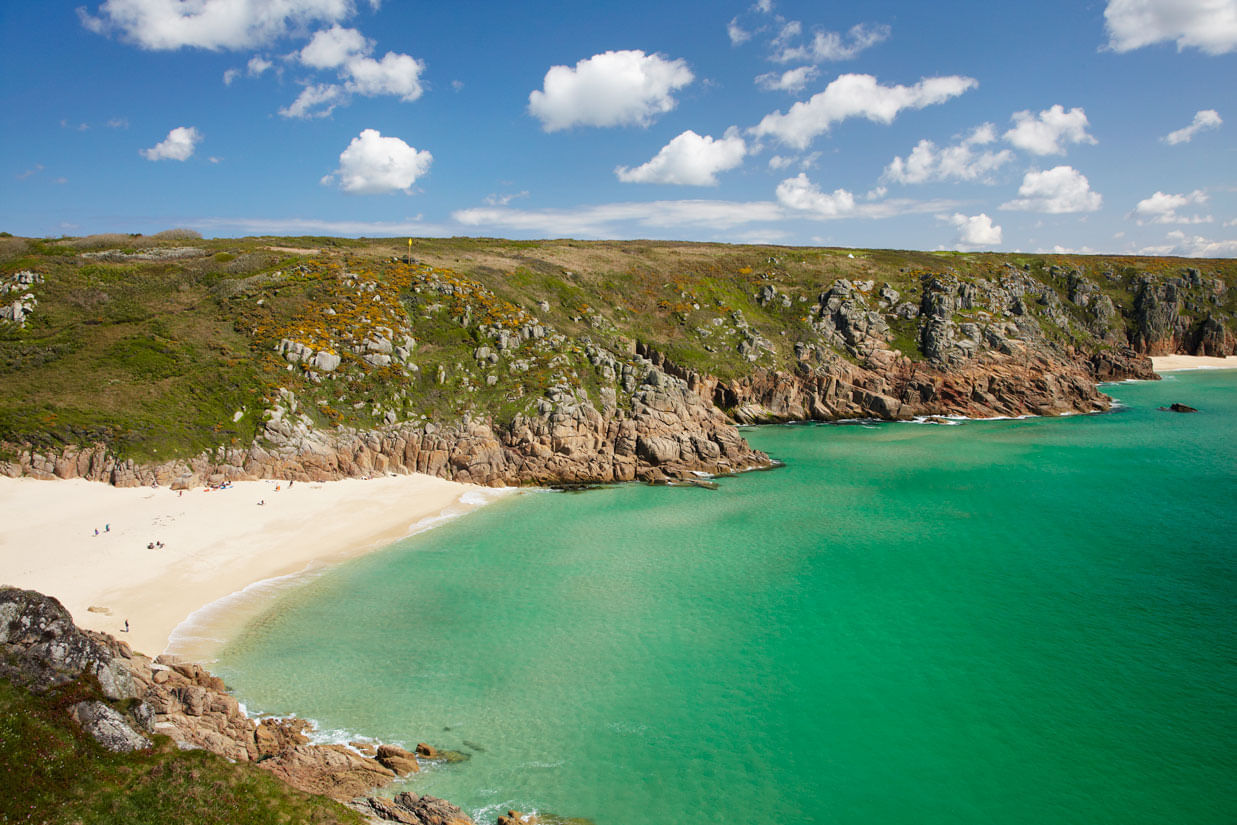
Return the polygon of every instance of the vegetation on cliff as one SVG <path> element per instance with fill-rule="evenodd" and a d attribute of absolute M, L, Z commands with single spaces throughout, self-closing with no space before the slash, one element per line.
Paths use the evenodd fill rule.
<path fill-rule="evenodd" d="M 484 481 L 646 477 L 649 467 L 714 470 L 753 462 L 716 435 L 723 425 L 698 412 L 694 442 L 667 443 L 685 401 L 650 396 L 650 389 L 691 389 L 704 405 L 738 421 L 957 413 L 977 415 L 1100 409 L 1104 405 L 1086 385 L 1097 378 L 1147 374 L 1139 355 L 1181 351 L 1226 354 L 1234 351 L 1237 263 L 1227 260 L 939 253 L 674 243 L 420 239 L 408 259 L 406 241 L 315 238 L 196 239 L 179 232 L 172 237 L 104 236 L 50 240 L 0 238 L 0 275 L 7 315 L 0 323 L 0 437 L 10 452 L 32 448 L 57 455 L 67 446 L 105 445 L 108 456 L 142 465 L 261 445 L 258 457 L 216 453 L 214 463 L 252 472 L 276 447 L 304 451 L 307 435 L 399 427 L 421 439 L 443 424 L 474 440 L 467 460 L 429 470 Z M 53 462 L 10 465 L 59 475 Z M 578 464 L 588 452 L 605 454 L 593 467 Z M 350 459 L 330 463 L 329 473 L 347 473 Z M 409 452 L 407 467 L 434 464 Z"/>
<path fill-rule="evenodd" d="M 84 680 L 39 697 L 0 678 L 0 772 L 4 777 L 4 793 L 0 795 L 0 823 L 82 823 L 148 823 L 162 825 L 171 822 L 216 823 L 220 825 L 284 825 L 288 823 L 364 823 L 364 818 L 334 801 L 296 790 L 265 771 L 246 764 L 236 764 L 205 750 L 182 751 L 168 737 L 158 736 L 153 750 L 130 753 L 110 753 L 71 720 L 67 707 L 96 696 Z"/>

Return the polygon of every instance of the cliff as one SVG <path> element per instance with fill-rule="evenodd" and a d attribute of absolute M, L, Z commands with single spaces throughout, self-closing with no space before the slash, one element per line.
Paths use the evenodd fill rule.
<path fill-rule="evenodd" d="M 249 765 L 306 794 L 344 802 L 370 821 L 392 821 L 424 825 L 472 825 L 472 820 L 458 808 L 433 797 L 402 793 L 393 800 L 369 798 L 366 794 L 420 769 L 419 758 L 439 761 L 450 756 L 422 743 L 414 753 L 394 745 L 314 745 L 306 735 L 310 724 L 298 719 L 264 719 L 258 723 L 246 716 L 220 680 L 196 664 L 151 660 L 108 635 L 79 629 L 57 600 L 33 591 L 0 586 L 0 679 L 44 699 L 39 711 L 64 725 L 73 724 L 110 754 L 132 754 L 119 779 L 103 772 L 93 789 L 105 811 L 110 793 L 149 798 L 132 787 L 132 775 L 150 771 L 153 784 L 171 784 L 176 751 L 206 750 L 236 765 Z M 260 821 L 360 822 L 360 818 L 328 803 L 296 803 L 307 798 L 290 791 L 247 800 L 241 806 Z M 18 782 L 8 770 L 13 784 L 6 788 L 6 807 L 11 803 L 21 822 L 51 814 L 83 796 L 80 787 L 53 787 L 50 794 Z M 205 816 L 212 789 L 219 792 L 215 804 L 236 806 L 222 787 L 236 771 L 200 762 L 188 772 L 197 784 L 177 807 L 177 814 L 194 822 Z M 0 740 L 0 762 L 11 760 L 22 743 L 18 737 Z M 39 744 L 40 759 L 53 764 L 61 761 L 55 742 Z M 292 819 L 277 816 L 286 795 L 301 809 Z M 72 786 L 91 770 L 85 768 L 60 780 Z M 88 817 L 97 807 L 89 802 L 73 805 Z M 158 739 L 168 737 L 174 746 L 160 754 Z M 203 774 L 221 771 L 212 787 Z M 8 731 L 8 720 L 0 717 L 0 727 Z M 82 755 L 94 760 L 88 747 Z"/>
<path fill-rule="evenodd" d="M 2 280 L 23 310 L 0 322 L 0 373 L 8 391 L 0 404 L 0 473 L 41 477 L 82 477 L 122 485 L 158 483 L 179 486 L 267 476 L 315 480 L 389 472 L 420 472 L 487 485 L 679 480 L 769 465 L 736 431 L 735 424 L 813 419 L 1047 415 L 1108 409 L 1096 381 L 1154 377 L 1147 356 L 1172 352 L 1233 354 L 1237 266 L 1231 261 L 947 254 L 686 244 L 418 240 L 416 263 L 394 258 L 389 241 L 223 239 L 169 250 L 137 238 L 134 250 L 93 248 L 113 241 L 84 238 L 49 242 L 7 239 L 0 243 Z"/>

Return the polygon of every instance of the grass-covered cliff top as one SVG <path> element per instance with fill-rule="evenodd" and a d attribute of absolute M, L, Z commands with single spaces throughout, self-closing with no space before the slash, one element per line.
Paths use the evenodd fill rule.
<path fill-rule="evenodd" d="M 118 453 L 146 461 L 188 456 L 222 444 L 247 445 L 261 432 L 277 404 L 311 426 L 370 426 L 393 421 L 455 421 L 465 412 L 502 421 L 530 410 L 551 386 L 576 385 L 596 397 L 600 387 L 617 383 L 622 403 L 624 360 L 639 342 L 650 344 L 682 366 L 728 380 L 758 367 L 791 368 L 797 343 L 821 341 L 808 313 L 831 283 L 846 278 L 874 303 L 884 285 L 917 305 L 925 273 L 949 273 L 972 283 L 1019 271 L 1066 297 L 1074 271 L 1093 281 L 1117 308 L 1116 326 L 1128 322 L 1139 277 L 1188 280 L 1184 311 L 1232 319 L 1237 308 L 1237 286 L 1237 261 L 1133 257 L 922 252 L 656 242 L 511 241 L 498 239 L 414 239 L 408 264 L 408 239 L 256 238 L 204 240 L 189 232 L 175 231 L 151 237 L 119 235 L 53 239 L 0 238 L 0 441 L 53 445 L 105 441 Z M 914 322 L 894 323 L 891 344 L 913 359 L 919 357 Z M 1087 333 L 1050 323 L 1064 343 L 1098 345 Z"/>

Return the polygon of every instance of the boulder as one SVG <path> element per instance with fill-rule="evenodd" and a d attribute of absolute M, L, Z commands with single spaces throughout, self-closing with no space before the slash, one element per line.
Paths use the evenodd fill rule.
<path fill-rule="evenodd" d="M 83 632 L 75 626 L 71 616 L 58 600 L 34 591 L 3 586 L 0 593 L 0 674 L 34 692 L 42 692 L 86 676 L 95 678 L 105 698 L 116 700 L 137 698 L 138 692 L 129 669 L 111 637 Z"/>
<path fill-rule="evenodd" d="M 294 787 L 310 793 L 328 796 L 342 803 L 374 788 L 384 785 L 396 778 L 396 773 L 376 761 L 360 755 L 343 745 L 322 745 L 300 744 L 279 755 L 259 762 L 259 766 L 269 771 Z"/>
<path fill-rule="evenodd" d="M 114 752 L 129 752 L 146 749 L 152 746 L 151 740 L 134 730 L 123 715 L 103 702 L 91 700 L 77 703 L 69 708 L 70 715 L 81 727 L 105 748 Z"/>
<path fill-rule="evenodd" d="M 420 767 L 414 754 L 398 746 L 388 744 L 384 744 L 377 747 L 376 758 L 379 763 L 402 777 L 419 771 Z"/>
<path fill-rule="evenodd" d="M 380 821 L 403 823 L 407 825 L 475 825 L 474 821 L 459 808 L 443 800 L 430 796 L 419 796 L 410 792 L 403 792 L 390 799 L 378 797 L 356 800 L 350 804 L 354 809 L 370 817 L 376 817 Z"/>

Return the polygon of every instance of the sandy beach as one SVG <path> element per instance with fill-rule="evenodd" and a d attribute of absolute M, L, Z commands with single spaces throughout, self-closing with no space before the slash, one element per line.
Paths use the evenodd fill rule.
<path fill-rule="evenodd" d="M 1237 356 L 1229 357 L 1195 356 L 1183 355 L 1168 355 L 1151 357 L 1154 372 L 1163 372 L 1200 369 L 1237 369 Z"/>
<path fill-rule="evenodd" d="M 227 624 L 227 613 L 253 614 L 266 594 L 254 583 L 315 571 L 326 566 L 386 546 L 429 521 L 467 512 L 500 492 L 421 475 L 289 485 L 286 481 L 239 482 L 224 490 L 193 489 L 182 493 L 165 488 L 121 488 L 80 480 L 47 481 L 0 478 L 0 583 L 38 590 L 61 600 L 79 625 L 112 634 L 151 656 L 167 651 L 174 630 L 193 612 L 249 587 L 249 598 L 234 598 L 207 612 L 213 624 Z M 211 640 L 185 641 L 182 634 L 171 652 L 200 658 L 209 655 Z"/>

